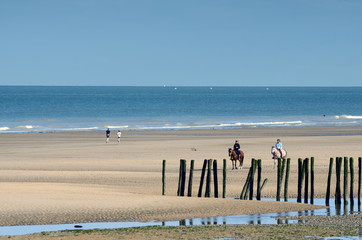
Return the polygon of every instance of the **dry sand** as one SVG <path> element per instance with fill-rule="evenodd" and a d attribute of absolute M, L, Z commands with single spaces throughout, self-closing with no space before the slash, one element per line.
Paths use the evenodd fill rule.
<path fill-rule="evenodd" d="M 51 133 L 27 134 L 0 134 L 0 226 L 15 225 L 121 221 L 179 220 L 186 218 L 291 211 L 317 208 L 317 206 L 293 203 L 256 201 L 242 201 L 233 199 L 239 196 L 249 170 L 251 158 L 262 159 L 263 170 L 262 175 L 270 180 L 262 192 L 263 198 L 275 197 L 277 174 L 271 159 L 270 149 L 277 138 L 281 138 L 291 160 L 291 168 L 289 198 L 295 198 L 297 194 L 297 158 L 315 157 L 315 197 L 324 197 L 330 157 L 342 156 L 354 157 L 357 173 L 357 158 L 362 156 L 362 127 L 334 128 L 277 128 L 255 129 L 201 130 L 141 131 L 123 131 L 121 143 L 117 143 L 115 130 L 111 135 L 111 142 L 105 144 L 105 132 Z M 228 159 L 227 183 L 227 199 L 217 198 L 196 198 L 202 167 L 204 159 L 217 159 L 219 167 L 219 187 L 221 193 L 222 160 L 228 158 L 227 149 L 232 146 L 236 139 L 240 141 L 241 147 L 245 154 L 244 168 L 240 170 L 231 170 L 231 163 Z M 177 197 L 179 159 L 186 159 L 189 167 L 191 159 L 195 160 L 195 169 L 193 186 L 193 197 Z M 162 196 L 161 174 L 162 162 L 166 159 L 166 196 Z"/>

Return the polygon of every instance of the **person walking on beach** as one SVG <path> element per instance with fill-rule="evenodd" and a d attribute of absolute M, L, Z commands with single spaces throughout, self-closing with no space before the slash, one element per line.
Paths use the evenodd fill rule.
<path fill-rule="evenodd" d="M 283 145 L 281 141 L 279 140 L 281 139 L 277 139 L 277 141 L 275 145 L 276 149 L 280 152 L 281 159 L 283 156 L 282 151 Z"/>
<path fill-rule="evenodd" d="M 110 131 L 109 127 L 106 131 L 106 143 L 108 143 L 110 138 Z"/>
<path fill-rule="evenodd" d="M 117 135 L 117 139 L 118 143 L 120 143 L 121 133 L 120 129 L 119 131 L 118 129 Z"/>

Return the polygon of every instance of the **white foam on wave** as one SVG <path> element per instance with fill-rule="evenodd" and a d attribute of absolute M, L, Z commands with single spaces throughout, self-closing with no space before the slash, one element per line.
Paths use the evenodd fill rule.
<path fill-rule="evenodd" d="M 38 126 L 26 125 L 24 126 L 18 126 L 15 128 L 26 129 L 32 129 L 40 127 Z"/>
<path fill-rule="evenodd" d="M 6 131 L 10 129 L 9 127 L 0 127 L 0 131 Z"/>
<path fill-rule="evenodd" d="M 100 128 L 98 127 L 88 127 L 84 128 L 61 128 L 55 130 L 57 131 L 81 131 L 96 130 Z"/>
<path fill-rule="evenodd" d="M 124 125 L 122 126 L 104 126 L 105 128 L 116 129 L 124 128 L 128 128 L 128 125 Z"/>
<path fill-rule="evenodd" d="M 340 119 L 340 118 L 344 119 L 353 120 L 362 120 L 362 116 L 345 115 L 340 115 L 338 116 L 339 115 L 335 116 L 336 119 Z"/>
<path fill-rule="evenodd" d="M 284 126 L 295 125 L 299 125 L 303 123 L 302 121 L 287 121 L 285 122 L 259 122 L 241 123 L 224 124 L 220 124 L 220 126 L 226 127 L 241 126 Z"/>
<path fill-rule="evenodd" d="M 205 128 L 209 129 L 216 128 L 222 128 L 243 127 L 261 127 L 266 126 L 264 127 L 271 126 L 298 126 L 303 124 L 303 122 L 301 121 L 286 121 L 284 122 L 260 122 L 240 123 L 241 122 L 235 123 L 223 123 L 219 124 L 191 125 L 186 125 L 178 123 L 176 124 L 165 124 L 162 126 L 148 126 L 138 127 L 135 129 L 143 130 L 147 130 L 168 129 L 196 129 Z"/>

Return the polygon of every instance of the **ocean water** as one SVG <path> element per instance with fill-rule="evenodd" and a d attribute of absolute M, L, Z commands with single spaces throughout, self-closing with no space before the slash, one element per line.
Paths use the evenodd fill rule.
<path fill-rule="evenodd" d="M 107 128 L 125 130 L 193 129 L 234 128 L 251 128 L 315 126 L 362 126 L 362 87 L 170 87 L 166 86 L 156 87 L 58 87 L 36 86 L 0 86 L 0 133 L 56 132 L 73 131 L 98 131 Z"/>

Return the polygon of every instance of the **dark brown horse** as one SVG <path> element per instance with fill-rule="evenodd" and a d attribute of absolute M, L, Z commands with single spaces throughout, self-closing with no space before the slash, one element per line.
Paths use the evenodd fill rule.
<path fill-rule="evenodd" d="M 237 151 L 232 150 L 232 148 L 229 148 L 228 151 L 229 156 L 231 161 L 232 161 L 232 169 L 238 169 L 237 165 L 237 161 L 239 161 L 239 170 L 240 169 L 242 168 L 244 159 L 244 155 L 243 151 L 239 150 L 239 155 L 235 152 Z"/>

